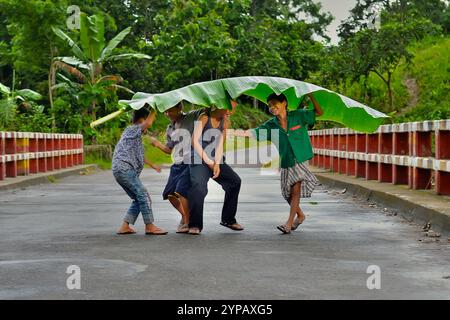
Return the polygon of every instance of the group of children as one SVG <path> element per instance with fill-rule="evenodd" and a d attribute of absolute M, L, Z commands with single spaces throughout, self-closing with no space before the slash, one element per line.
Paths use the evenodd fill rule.
<path fill-rule="evenodd" d="M 275 116 L 260 127 L 242 132 L 230 130 L 230 118 L 236 107 L 236 103 L 232 101 L 232 110 L 213 108 L 202 109 L 184 113 L 181 103 L 165 112 L 170 121 L 166 134 L 166 145 L 151 137 L 152 145 L 158 148 L 164 153 L 171 154 L 174 161 L 163 195 L 181 215 L 181 220 L 176 232 L 199 235 L 203 228 L 203 215 L 204 201 L 208 191 L 207 184 L 211 178 L 222 186 L 225 193 L 224 205 L 222 210 L 221 225 L 235 231 L 245 230 L 236 220 L 236 216 L 241 180 L 237 173 L 225 163 L 224 146 L 227 134 L 236 136 L 249 137 L 262 141 L 272 141 L 278 149 L 281 162 L 281 193 L 290 206 L 290 214 L 286 223 L 277 227 L 283 234 L 289 234 L 304 222 L 305 216 L 300 207 L 300 198 L 310 197 L 318 182 L 305 163 L 313 157 L 312 147 L 308 134 L 308 126 L 314 125 L 316 116 L 322 115 L 322 109 L 313 96 L 309 96 L 315 110 L 300 109 L 288 112 L 286 96 L 273 94 L 267 100 L 270 112 Z M 151 112 L 143 108 L 134 112 L 132 125 L 125 129 L 120 140 L 115 149 L 113 160 L 113 173 L 116 180 L 133 201 L 117 234 L 123 235 L 136 233 L 132 226 L 141 212 L 145 225 L 145 233 L 149 235 L 164 235 L 168 233 L 154 224 L 150 196 L 139 177 L 145 164 L 160 172 L 160 168 L 144 158 L 142 136 L 153 123 L 156 116 L 155 110 Z"/>

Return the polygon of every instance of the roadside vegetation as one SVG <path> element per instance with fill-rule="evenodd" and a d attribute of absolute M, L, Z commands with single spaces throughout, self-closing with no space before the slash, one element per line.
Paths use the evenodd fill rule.
<path fill-rule="evenodd" d="M 333 17 L 323 10 L 316 0 L 174 0 L 110 1 L 88 0 L 21 0 L 0 0 L 0 130 L 83 133 L 86 144 L 104 144 L 114 146 L 130 120 L 130 114 L 125 114 L 95 129 L 90 129 L 89 122 L 117 110 L 119 99 L 129 99 L 134 92 L 165 92 L 191 83 L 227 77 L 259 75 L 286 77 L 314 83 L 332 89 L 391 115 L 391 122 L 415 121 L 450 118 L 449 92 L 450 86 L 450 12 L 447 0 L 359 0 L 348 19 L 339 26 L 340 43 L 332 46 L 325 32 Z M 244 99 L 233 120 L 233 127 L 247 129 L 267 120 L 269 116 L 263 104 Z M 160 114 L 150 134 L 163 140 L 168 121 Z M 168 162 L 170 158 L 149 147 L 147 152 L 160 163 Z M 71 4 L 80 7 L 79 28 L 68 28 L 76 25 L 78 11 L 66 11 Z M 320 123 L 317 127 L 334 127 L 335 123 Z M 96 163 L 101 160 L 87 159 Z"/>

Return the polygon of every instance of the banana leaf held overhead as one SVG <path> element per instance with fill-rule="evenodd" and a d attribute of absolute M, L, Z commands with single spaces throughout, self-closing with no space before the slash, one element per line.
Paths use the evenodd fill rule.
<path fill-rule="evenodd" d="M 242 95 L 253 97 L 265 103 L 269 95 L 273 93 L 279 94 L 283 93 L 287 97 L 289 110 L 296 110 L 307 94 L 311 93 L 322 107 L 324 114 L 317 120 L 325 120 L 337 122 L 357 131 L 370 133 L 376 130 L 388 116 L 378 111 L 337 93 L 315 85 L 295 80 L 275 77 L 236 77 L 193 84 L 173 91 L 158 94 L 136 93 L 131 100 L 121 102 L 136 110 L 142 108 L 147 104 L 161 112 L 166 111 L 182 101 L 205 107 L 214 106 L 221 108 L 231 108 L 230 99 L 235 99 Z"/>

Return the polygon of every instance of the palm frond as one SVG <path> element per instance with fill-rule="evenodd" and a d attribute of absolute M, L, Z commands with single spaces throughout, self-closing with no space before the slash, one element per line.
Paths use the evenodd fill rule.
<path fill-rule="evenodd" d="M 151 57 L 145 54 L 137 53 L 127 53 L 123 54 L 113 55 L 105 58 L 104 61 L 106 62 L 123 60 L 134 59 L 151 59 Z"/>
<path fill-rule="evenodd" d="M 113 88 L 118 89 L 119 89 L 127 92 L 133 94 L 135 94 L 135 92 L 128 88 L 127 87 L 115 84 L 114 84 L 110 86 Z"/>
<path fill-rule="evenodd" d="M 81 14 L 80 19 L 80 41 L 82 47 L 85 53 L 86 51 L 88 56 L 91 61 L 95 61 L 99 60 L 102 51 L 105 45 L 104 28 L 104 20 L 103 15 L 99 14 L 89 16 L 85 14 Z"/>
<path fill-rule="evenodd" d="M 67 64 L 76 68 L 80 68 L 82 69 L 89 70 L 89 66 L 87 64 L 80 60 L 74 57 L 55 57 L 54 60 L 57 61 L 61 61 Z"/>
<path fill-rule="evenodd" d="M 110 40 L 108 44 L 103 50 L 100 57 L 100 60 L 103 60 L 111 55 L 113 51 L 124 39 L 130 32 L 132 27 L 128 27 L 115 36 L 114 38 Z"/>
<path fill-rule="evenodd" d="M 119 83 L 123 82 L 123 78 L 117 75 L 106 75 L 108 76 L 104 76 L 99 79 L 98 82 L 108 81 L 112 83 Z"/>
<path fill-rule="evenodd" d="M 10 88 L 6 86 L 1 83 L 0 84 L 0 93 L 7 95 L 9 95 L 11 93 Z"/>
<path fill-rule="evenodd" d="M 64 62 L 60 61 L 54 61 L 53 63 L 55 68 L 55 72 L 57 70 L 62 70 L 73 76 L 83 83 L 86 82 L 86 76 L 80 71 L 76 68 L 71 66 Z"/>
<path fill-rule="evenodd" d="M 84 53 L 81 49 L 76 43 L 76 42 L 72 40 L 69 36 L 60 29 L 56 27 L 52 27 L 53 32 L 60 38 L 66 42 L 71 48 L 76 57 L 81 60 L 86 60 L 86 57 Z"/>
<path fill-rule="evenodd" d="M 34 91 L 29 89 L 23 89 L 15 92 L 16 95 L 24 98 L 24 100 L 33 101 L 41 100 L 42 99 L 42 95 L 37 92 Z"/>
<path fill-rule="evenodd" d="M 7 129 L 14 120 L 16 115 L 16 104 L 13 98 L 8 98 L 0 100 L 0 127 Z"/>
<path fill-rule="evenodd" d="M 323 109 L 324 113 L 318 120 L 334 121 L 344 125 L 349 128 L 363 132 L 374 132 L 388 116 L 378 111 L 337 93 L 315 85 L 295 80 L 275 77 L 237 77 L 193 84 L 183 88 L 160 94 L 136 93 L 130 101 L 122 101 L 134 109 L 140 109 L 147 104 L 163 112 L 183 101 L 206 107 L 211 106 L 222 108 L 231 108 L 230 99 L 235 99 L 242 95 L 246 95 L 257 99 L 265 103 L 270 95 L 274 93 L 279 94 L 283 93 L 287 97 L 289 110 L 297 110 L 305 97 L 311 93 Z"/>

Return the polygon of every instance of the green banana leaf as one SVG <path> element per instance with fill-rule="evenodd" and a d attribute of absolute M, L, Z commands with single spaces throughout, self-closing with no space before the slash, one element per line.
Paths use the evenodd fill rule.
<path fill-rule="evenodd" d="M 289 110 L 296 110 L 306 95 L 311 93 L 323 109 L 324 113 L 318 120 L 334 121 L 357 131 L 370 133 L 376 131 L 383 121 L 388 116 L 378 111 L 337 93 L 315 85 L 295 80 L 275 77 L 237 77 L 193 84 L 173 91 L 159 94 L 136 93 L 131 100 L 120 101 L 136 110 L 140 109 L 147 104 L 163 113 L 182 101 L 205 107 L 214 106 L 221 108 L 231 108 L 230 99 L 235 99 L 243 95 L 253 97 L 265 103 L 269 95 L 273 93 L 279 94 L 283 93 L 287 97 Z"/>

